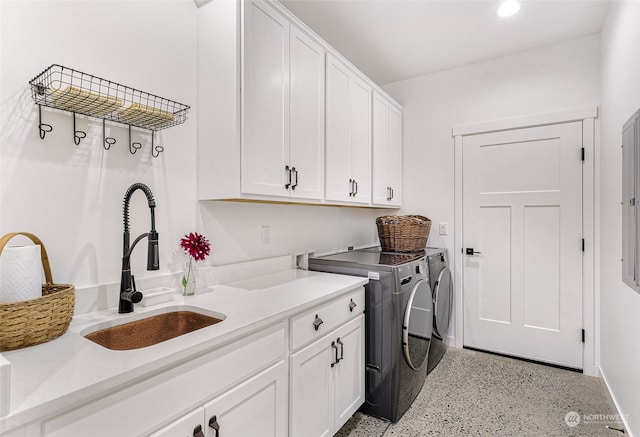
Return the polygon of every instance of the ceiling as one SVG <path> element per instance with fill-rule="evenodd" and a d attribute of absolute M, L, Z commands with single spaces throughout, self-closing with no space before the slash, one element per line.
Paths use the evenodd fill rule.
<path fill-rule="evenodd" d="M 416 0 L 280 0 L 286 7 L 378 84 L 381 85 L 463 65 L 536 48 L 580 37 L 599 33 L 607 13 L 610 2 L 601 0 L 575 0 L 567 1 L 545 0 L 522 0 L 520 12 L 511 18 L 499 18 L 494 14 L 500 1 Z"/>

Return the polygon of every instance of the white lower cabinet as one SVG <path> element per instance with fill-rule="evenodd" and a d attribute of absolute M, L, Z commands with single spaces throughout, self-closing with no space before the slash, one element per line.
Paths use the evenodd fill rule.
<path fill-rule="evenodd" d="M 41 425 L 41 437 L 66 437 L 88 435 L 95 437 L 133 436 L 150 435 L 165 426 L 177 426 L 188 415 L 215 397 L 221 398 L 249 382 L 253 376 L 283 361 L 286 357 L 285 330 L 283 322 L 196 357 L 191 357 L 182 364 L 138 382 L 130 386 L 52 418 L 44 420 Z"/>
<path fill-rule="evenodd" d="M 319 437 L 324 436 L 333 436 L 360 406 L 364 401 L 364 315 L 360 314 L 356 318 L 345 324 L 318 340 L 291 355 L 290 362 L 291 368 L 290 375 L 291 387 L 290 392 L 291 436 Z"/>
<path fill-rule="evenodd" d="M 282 361 L 229 391 L 204 406 L 205 413 L 206 437 L 215 437 L 240 436 L 247 437 L 279 437 L 288 435 L 287 386 L 287 368 L 285 362 Z"/>
<path fill-rule="evenodd" d="M 148 437 L 203 437 L 204 427 L 204 419 L 205 415 L 204 408 L 200 407 L 199 408 L 176 421 L 170 424 L 158 431 Z M 201 436 L 197 434 L 201 432 Z"/>
<path fill-rule="evenodd" d="M 212 401 L 150 435 L 149 437 L 217 437 L 235 436 L 250 437 L 281 437 L 287 435 L 287 369 L 284 360 L 276 364 L 245 382 L 238 385 Z"/>
<path fill-rule="evenodd" d="M 65 437 L 89 435 L 93 437 L 135 436 L 162 437 L 302 437 L 333 436 L 364 402 L 364 287 L 358 286 L 332 299 L 294 314 L 260 330 L 198 355 L 186 357 L 177 365 L 139 378 L 126 387 L 96 394 L 94 398 L 70 410 L 62 411 L 7 433 L 7 437 Z"/>

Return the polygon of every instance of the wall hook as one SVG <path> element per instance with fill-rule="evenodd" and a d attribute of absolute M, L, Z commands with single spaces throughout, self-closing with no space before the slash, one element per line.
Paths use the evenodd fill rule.
<path fill-rule="evenodd" d="M 78 130 L 76 130 L 76 114 L 77 113 L 73 112 L 73 123 L 74 141 L 75 145 L 79 145 L 81 140 L 86 137 L 86 132 Z"/>
<path fill-rule="evenodd" d="M 164 147 L 160 145 L 156 146 L 154 146 L 154 137 L 155 131 L 152 131 L 152 148 L 151 152 L 153 157 L 156 158 L 164 151 Z"/>
<path fill-rule="evenodd" d="M 106 137 L 106 132 L 105 119 L 102 119 L 103 135 L 103 147 L 105 150 L 109 150 L 111 146 L 112 145 L 116 143 L 116 139 L 111 137 Z"/>
<path fill-rule="evenodd" d="M 42 123 L 41 105 L 38 105 L 38 117 L 39 125 L 38 123 L 39 131 L 39 135 L 41 139 L 45 139 L 46 133 L 50 132 L 54 129 L 51 125 Z"/>
<path fill-rule="evenodd" d="M 131 125 L 128 126 L 129 132 L 129 150 L 131 154 L 135 154 L 142 146 L 142 144 L 138 142 L 132 142 L 131 139 Z"/>

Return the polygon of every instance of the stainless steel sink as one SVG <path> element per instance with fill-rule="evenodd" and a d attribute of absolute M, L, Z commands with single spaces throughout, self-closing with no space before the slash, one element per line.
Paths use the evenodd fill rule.
<path fill-rule="evenodd" d="M 173 338 L 219 323 L 224 320 L 222 319 L 191 311 L 173 311 L 151 316 L 134 321 L 110 327 L 86 334 L 86 338 L 106 348 L 113 350 L 130 350 L 142 348 L 160 343 Z"/>

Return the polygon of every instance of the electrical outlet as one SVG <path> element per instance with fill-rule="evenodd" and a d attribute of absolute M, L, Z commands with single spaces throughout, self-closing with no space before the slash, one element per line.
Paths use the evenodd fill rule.
<path fill-rule="evenodd" d="M 270 242 L 270 226 L 266 225 L 262 226 L 261 227 L 261 240 L 262 244 L 269 244 Z"/>
<path fill-rule="evenodd" d="M 442 235 L 448 235 L 448 222 L 440 222 L 439 225 L 439 234 Z"/>

